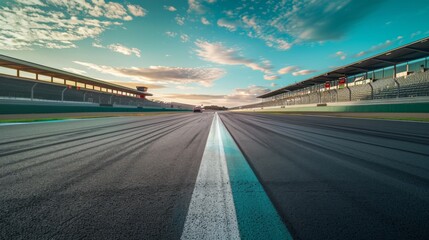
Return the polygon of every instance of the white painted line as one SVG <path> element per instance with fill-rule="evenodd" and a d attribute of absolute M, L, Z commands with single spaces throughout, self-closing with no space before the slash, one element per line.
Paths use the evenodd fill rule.
<path fill-rule="evenodd" d="M 228 172 L 223 144 L 220 133 L 219 116 L 215 113 L 199 170 L 186 219 L 184 228 L 181 239 L 240 239 L 239 231 L 234 203 L 232 193 Z"/>

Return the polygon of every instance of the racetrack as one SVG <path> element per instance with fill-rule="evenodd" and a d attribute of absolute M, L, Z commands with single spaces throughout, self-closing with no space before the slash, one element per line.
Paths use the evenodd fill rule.
<path fill-rule="evenodd" d="M 290 116 L 282 114 L 245 114 L 230 113 L 221 115 L 222 120 L 243 151 L 290 230 L 296 239 L 427 239 L 429 235 L 429 173 L 429 124 L 425 123 L 302 116 Z"/>
<path fill-rule="evenodd" d="M 148 117 L 143 118 L 133 117 L 97 119 L 7 126 L 0 127 L 1 134 L 0 147 L 0 219 L 1 239 L 135 239 L 175 239 L 180 238 L 198 170 L 213 114 L 181 114 L 175 115 Z"/>
<path fill-rule="evenodd" d="M 179 239 L 182 235 L 197 178 L 211 127 L 214 113 L 206 112 L 155 116 L 108 118 L 0 126 L 0 239 Z M 427 226 L 429 219 L 429 124 L 408 122 L 267 114 L 219 113 L 220 118 L 241 149 L 294 239 L 425 239 L 429 234 Z M 232 183 L 234 202 L 236 197 Z M 234 182 L 234 174 L 229 176 Z"/>

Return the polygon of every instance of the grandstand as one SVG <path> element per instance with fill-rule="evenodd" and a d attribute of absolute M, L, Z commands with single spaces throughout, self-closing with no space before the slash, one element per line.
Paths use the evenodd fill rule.
<path fill-rule="evenodd" d="M 287 106 L 304 105 L 326 106 L 327 103 L 348 103 L 364 101 L 369 104 L 373 100 L 402 98 L 403 100 L 407 99 L 423 97 L 429 97 L 429 72 L 428 67 L 429 45 L 429 38 L 425 38 L 420 40 L 348 65 L 340 67 L 334 70 L 282 88 L 269 92 L 257 97 L 262 100 L 261 102 L 232 108 L 232 110 L 243 109 L 262 109 L 266 107 L 279 107 L 283 108 Z"/>
<path fill-rule="evenodd" d="M 148 93 L 146 87 L 140 87 L 134 89 L 76 74 L 10 57 L 4 55 L 0 55 L 0 69 L 4 71 L 0 75 L 0 103 L 5 103 L 9 102 L 26 104 L 33 103 L 51 103 L 55 105 L 68 104 L 72 103 L 77 104 L 108 107 L 131 108 L 150 108 L 192 110 L 194 105 L 175 103 L 154 102 L 146 98 L 153 95 Z"/>

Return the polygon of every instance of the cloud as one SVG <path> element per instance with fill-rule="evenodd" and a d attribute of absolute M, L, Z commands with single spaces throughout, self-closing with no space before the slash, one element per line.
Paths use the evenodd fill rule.
<path fill-rule="evenodd" d="M 264 79 L 267 80 L 269 80 L 270 81 L 279 79 L 280 77 L 276 75 L 264 75 Z"/>
<path fill-rule="evenodd" d="M 196 83 L 206 87 L 208 87 L 212 85 L 214 81 L 224 76 L 226 72 L 222 69 L 216 68 L 186 68 L 178 67 L 156 66 L 151 66 L 147 68 L 139 67 L 116 67 L 100 65 L 85 62 L 75 61 L 73 62 L 75 63 L 97 71 L 103 73 L 119 77 L 123 77 L 137 80 L 141 80 L 146 83 L 159 84 L 183 84 Z"/>
<path fill-rule="evenodd" d="M 184 86 L 180 85 L 175 87 L 177 88 L 175 89 L 185 90 L 189 90 L 196 89 L 196 87 L 188 86 Z"/>
<path fill-rule="evenodd" d="M 273 82 L 273 83 L 270 84 L 271 87 L 275 87 L 279 85 L 277 84 Z"/>
<path fill-rule="evenodd" d="M 202 14 L 206 12 L 207 11 L 207 7 L 203 6 L 208 3 L 208 4 L 212 4 L 218 1 L 216 0 L 188 0 L 188 6 L 189 4 L 188 13 L 190 13 L 194 12 L 198 14 Z"/>
<path fill-rule="evenodd" d="M 107 48 L 115 52 L 117 52 L 126 55 L 133 55 L 133 54 L 138 57 L 141 57 L 141 52 L 139 49 L 135 48 L 129 48 L 125 46 L 118 43 L 114 44 L 111 44 L 107 46 Z"/>
<path fill-rule="evenodd" d="M 141 51 L 137 48 L 130 48 L 118 43 L 111 44 L 106 46 L 104 46 L 97 40 L 91 44 L 93 45 L 91 46 L 98 48 L 105 48 L 115 52 L 130 56 L 130 55 L 134 55 L 133 54 L 138 57 L 141 57 Z"/>
<path fill-rule="evenodd" d="M 199 14 L 201 14 L 205 12 L 205 10 L 201 4 L 199 0 L 188 0 L 188 6 L 189 4 L 188 12 L 195 12 Z"/>
<path fill-rule="evenodd" d="M 278 69 L 278 74 L 284 75 L 285 74 L 292 73 L 290 72 L 297 71 L 299 68 L 296 66 L 287 66 L 283 68 L 282 67 L 279 71 Z"/>
<path fill-rule="evenodd" d="M 410 37 L 413 38 L 423 33 L 421 32 L 423 31 L 415 31 L 417 32 L 413 32 Z"/>
<path fill-rule="evenodd" d="M 257 101 L 256 97 L 271 91 L 271 90 L 265 87 L 253 85 L 251 85 L 246 88 L 238 88 L 233 91 L 233 93 L 229 94 L 227 97 L 228 100 L 239 101 L 249 101 L 249 100 L 253 101 Z"/>
<path fill-rule="evenodd" d="M 229 31 L 233 31 L 232 32 L 237 30 L 238 23 L 236 22 L 225 19 L 220 19 L 217 21 L 217 25 L 221 27 L 227 28 Z"/>
<path fill-rule="evenodd" d="M 145 16 L 147 14 L 147 10 L 146 10 L 140 6 L 136 5 L 127 5 L 128 9 L 132 15 L 136 16 L 141 17 Z"/>
<path fill-rule="evenodd" d="M 316 72 L 315 70 L 307 70 L 309 69 L 300 70 L 300 67 L 296 66 L 287 66 L 278 70 L 277 73 L 282 75 L 286 74 L 290 74 L 290 73 L 294 76 L 308 75 L 309 74 Z"/>
<path fill-rule="evenodd" d="M 63 68 L 63 70 L 77 74 L 81 75 L 86 74 L 86 71 L 77 69 L 76 68 L 66 67 L 67 68 Z"/>
<path fill-rule="evenodd" d="M 198 56 L 203 60 L 215 63 L 227 65 L 242 65 L 252 69 L 266 73 L 270 74 L 271 65 L 266 61 L 262 64 L 258 63 L 253 60 L 242 57 L 242 56 L 238 49 L 224 47 L 222 43 L 218 42 L 212 43 L 206 41 L 198 40 L 194 44 L 199 48 L 195 50 Z"/>
<path fill-rule="evenodd" d="M 253 30 L 248 32 L 247 35 L 252 38 L 258 38 L 264 40 L 267 46 L 272 47 L 274 47 L 280 50 L 287 50 L 291 48 L 292 44 L 285 40 L 280 38 L 276 37 L 271 33 L 268 34 L 266 30 L 264 25 L 260 24 L 257 23 L 257 21 L 256 17 L 250 17 L 245 15 L 240 19 L 244 22 L 244 27 L 248 29 Z"/>
<path fill-rule="evenodd" d="M 178 93 L 166 94 L 158 94 L 156 98 L 161 98 L 165 101 L 187 102 L 191 104 L 199 105 L 200 104 L 225 106 L 229 107 L 254 103 L 258 101 L 256 97 L 260 95 L 264 94 L 270 91 L 268 88 L 254 85 L 251 85 L 245 88 L 237 88 L 233 90 L 230 94 L 221 95 L 217 94 L 182 94 Z"/>
<path fill-rule="evenodd" d="M 295 76 L 307 75 L 313 73 L 317 71 L 313 70 L 310 70 L 304 69 L 306 70 L 301 70 L 293 72 L 292 75 Z"/>
<path fill-rule="evenodd" d="M 39 41 L 38 45 L 39 43 L 40 45 L 38 46 L 43 46 L 50 49 L 61 49 L 72 48 L 76 48 L 77 46 L 71 42 L 69 41 L 51 42 L 43 41 Z"/>
<path fill-rule="evenodd" d="M 283 39 L 277 38 L 272 35 L 267 35 L 269 36 L 259 36 L 259 38 L 266 41 L 266 45 L 270 47 L 273 47 L 283 51 L 288 50 L 292 47 L 292 43 L 289 42 Z"/>
<path fill-rule="evenodd" d="M 173 6 L 168 6 L 164 5 L 164 9 L 168 11 L 173 12 L 177 11 L 177 9 Z"/>
<path fill-rule="evenodd" d="M 154 84 L 144 83 L 140 81 L 125 81 L 109 80 L 105 80 L 103 81 L 107 81 L 111 83 L 135 89 L 138 86 L 144 86 L 149 88 L 149 93 L 151 89 L 158 89 L 167 88 L 165 87 L 167 86 Z"/>
<path fill-rule="evenodd" d="M 199 19 L 201 14 L 206 14 L 203 16 L 218 16 L 217 26 L 226 28 L 230 31 L 253 38 L 260 39 L 268 46 L 285 52 L 296 44 L 308 43 L 341 39 L 363 19 L 379 7 L 384 0 L 375 1 L 371 0 L 290 0 L 272 1 L 274 0 L 260 1 L 229 1 L 225 5 L 223 0 L 216 3 L 211 3 L 205 0 L 188 0 L 189 7 L 188 13 L 196 13 Z"/>
<path fill-rule="evenodd" d="M 185 18 L 178 15 L 175 17 L 175 19 L 176 23 L 181 26 L 184 25 L 185 21 Z"/>
<path fill-rule="evenodd" d="M 280 31 L 292 36 L 299 41 L 320 41 L 340 39 L 354 26 L 362 19 L 369 14 L 384 1 L 382 0 L 378 1 L 366 0 L 321 0 L 319 1 L 307 0 L 296 1 L 292 4 L 279 6 L 279 15 L 271 20 L 269 24 Z"/>
<path fill-rule="evenodd" d="M 224 99 L 226 95 L 219 95 L 201 94 L 180 94 L 174 93 L 176 94 L 167 94 L 163 97 L 176 99 L 178 98 L 184 100 L 182 99 L 189 100 L 199 100 L 197 101 L 206 100 L 211 100 L 220 99 Z"/>
<path fill-rule="evenodd" d="M 201 19 L 201 23 L 205 25 L 210 25 L 210 23 L 207 19 L 206 17 L 202 17 Z"/>
<path fill-rule="evenodd" d="M 188 42 L 190 38 L 187 34 L 181 34 L 180 38 L 182 42 Z"/>
<path fill-rule="evenodd" d="M 177 36 L 177 33 L 175 32 L 168 31 L 164 33 L 166 34 L 166 35 L 173 38 Z"/>
<path fill-rule="evenodd" d="M 132 17 L 128 15 L 128 14 L 124 6 L 119 3 L 113 2 L 109 2 L 107 3 L 103 1 L 99 1 L 98 7 L 99 5 L 102 9 L 101 12 L 103 16 L 112 19 L 122 19 L 127 21 L 132 20 Z M 95 16 L 99 15 L 98 8 L 91 8 L 90 13 L 95 13 L 91 11 L 96 11 Z M 55 1 L 59 2 L 56 0 L 55 0 Z"/>
<path fill-rule="evenodd" d="M 19 0 L 18 4 L 13 4 L 9 2 L 0 7 L 0 45 L 0 49 L 5 50 L 30 50 L 37 47 L 42 48 L 76 48 L 76 42 L 90 38 L 97 38 L 99 35 L 112 27 L 122 25 L 124 21 L 128 21 L 132 19 L 131 15 L 136 16 L 143 16 L 141 12 L 141 7 L 133 5 L 128 6 L 129 13 L 122 4 L 115 2 L 106 2 L 102 0 L 86 1 L 75 1 L 53 0 L 40 1 L 36 0 Z"/>
<path fill-rule="evenodd" d="M 16 2 L 26 5 L 35 5 L 44 6 L 46 5 L 39 0 L 16 0 Z"/>
<path fill-rule="evenodd" d="M 386 40 L 385 42 L 374 45 L 368 49 L 360 52 L 354 55 L 354 57 L 359 57 L 373 53 L 388 47 L 395 43 L 395 42 L 400 41 L 404 38 L 401 36 L 399 36 L 394 39 L 390 40 Z"/>
<path fill-rule="evenodd" d="M 106 48 L 104 46 L 97 41 L 96 41 L 92 43 L 92 46 L 98 48 Z"/>
<path fill-rule="evenodd" d="M 340 58 L 341 60 L 345 60 L 347 58 L 347 54 L 342 51 L 339 51 L 335 53 L 335 56 Z"/>

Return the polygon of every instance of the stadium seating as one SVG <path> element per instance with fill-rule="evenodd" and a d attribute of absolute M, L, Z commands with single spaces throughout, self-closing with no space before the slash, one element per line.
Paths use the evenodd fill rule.
<path fill-rule="evenodd" d="M 350 96 L 349 89 L 345 88 L 342 88 L 337 90 L 338 92 L 337 91 L 338 98 L 338 102 L 342 102 L 351 100 L 350 99 Z"/>
<path fill-rule="evenodd" d="M 34 82 L 24 81 L 17 81 L 16 79 L 12 79 L 8 77 L 0 76 L 0 95 L 1 97 L 12 98 L 27 98 L 25 99 L 31 98 L 31 89 L 34 85 L 35 83 Z"/>
<path fill-rule="evenodd" d="M 72 89 L 67 89 L 64 93 L 64 101 L 71 101 L 82 102 L 83 100 L 84 95 L 85 91 L 78 90 L 71 88 Z"/>
<path fill-rule="evenodd" d="M 133 97 L 125 96 L 103 92 L 96 91 L 83 88 L 79 89 L 73 87 L 34 80 L 24 80 L 16 77 L 0 75 L 0 98 L 15 99 L 30 99 L 32 90 L 33 88 L 33 100 L 43 100 L 73 102 L 86 102 L 97 103 L 103 105 L 110 105 L 149 108 L 168 108 L 172 107 L 172 104 L 150 101 L 150 100 Z M 182 109 L 190 109 L 194 106 L 176 103 L 174 107 L 179 107 Z"/>
<path fill-rule="evenodd" d="M 363 85 L 359 85 L 351 87 L 351 100 L 354 101 L 367 100 L 371 99 L 371 88 L 369 84 L 361 84 Z"/>
<path fill-rule="evenodd" d="M 349 86 L 349 90 L 347 87 L 319 92 L 318 93 L 317 88 L 312 88 L 310 87 L 285 94 L 283 98 L 279 98 L 269 101 L 241 106 L 241 108 L 258 108 L 278 106 L 285 106 L 305 104 L 310 104 L 336 102 L 359 101 L 375 99 L 385 99 L 401 97 L 401 98 L 410 97 L 429 96 L 429 71 L 423 72 L 420 71 L 403 77 L 397 78 L 396 81 L 392 78 L 378 79 L 372 82 L 357 85 L 351 84 Z M 399 92 L 398 89 L 398 82 L 399 84 Z"/>

